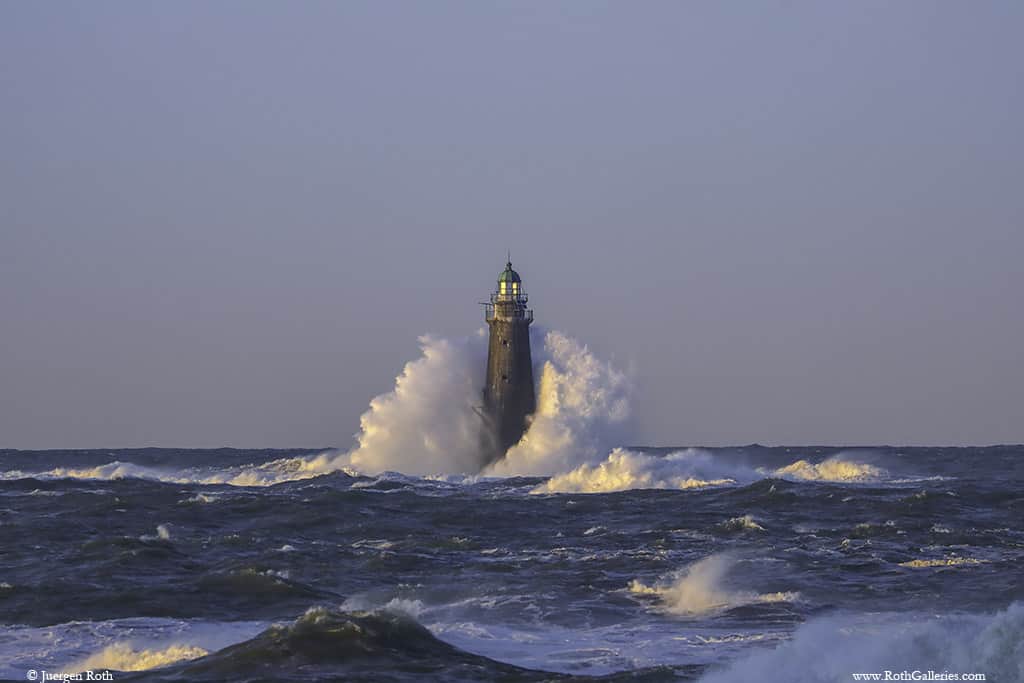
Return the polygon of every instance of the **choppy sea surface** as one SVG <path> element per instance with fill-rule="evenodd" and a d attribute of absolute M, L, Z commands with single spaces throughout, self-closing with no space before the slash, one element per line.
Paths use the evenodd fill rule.
<path fill-rule="evenodd" d="M 751 447 L 713 449 L 633 449 L 601 470 L 587 470 L 572 481 L 542 477 L 362 476 L 342 469 L 321 474 L 303 467 L 316 450 L 184 450 L 0 451 L 0 678 L 24 681 L 28 670 L 59 672 L 114 670 L 116 680 L 566 680 L 849 681 L 853 672 L 902 671 L 984 673 L 988 681 L 1024 681 L 1024 448 Z"/>

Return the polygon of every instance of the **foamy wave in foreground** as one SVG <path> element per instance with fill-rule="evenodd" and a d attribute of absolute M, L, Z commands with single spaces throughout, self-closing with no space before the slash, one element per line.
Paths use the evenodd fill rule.
<path fill-rule="evenodd" d="M 854 672 L 919 671 L 984 673 L 988 681 L 1024 681 L 1024 604 L 1018 602 L 992 615 L 959 615 L 930 620 L 916 619 L 912 621 L 880 624 L 863 619 L 851 623 L 851 618 L 840 616 L 811 621 L 799 627 L 791 640 L 772 650 L 759 651 L 701 679 L 702 683 L 735 683 L 753 681 L 769 683 L 811 680 L 827 683 L 847 683 Z M 907 618 L 902 614 L 894 619 Z"/>
<path fill-rule="evenodd" d="M 201 647 L 177 644 L 161 649 L 144 649 L 136 650 L 126 643 L 118 643 L 105 648 L 100 652 L 85 659 L 67 669 L 65 673 L 77 673 L 87 671 L 112 670 L 117 671 L 141 671 L 163 666 L 177 662 L 191 660 L 205 656 L 210 653 Z"/>
<path fill-rule="evenodd" d="M 152 669 L 198 658 L 226 647 L 252 638 L 267 627 L 267 622 L 247 621 L 214 622 L 201 620 L 139 617 L 99 621 L 74 621 L 37 627 L 7 624 L 0 639 L 0 680 L 25 680 L 26 671 L 31 669 L 73 673 L 106 669 L 121 671 L 138 671 Z"/>
<path fill-rule="evenodd" d="M 634 579 L 629 585 L 630 592 L 635 594 L 656 596 L 665 610 L 674 614 L 692 616 L 722 611 L 746 604 L 776 602 L 791 602 L 799 599 L 799 594 L 794 592 L 779 592 L 762 594 L 757 592 L 729 590 L 723 586 L 725 576 L 735 563 L 734 557 L 723 554 L 716 554 L 705 558 L 670 576 L 655 585 L 648 585 Z"/>

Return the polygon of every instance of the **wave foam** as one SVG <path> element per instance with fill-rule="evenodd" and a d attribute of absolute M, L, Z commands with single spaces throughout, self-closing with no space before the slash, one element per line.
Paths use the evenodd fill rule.
<path fill-rule="evenodd" d="M 480 333 L 472 337 L 454 341 L 426 336 L 420 338 L 422 357 L 406 364 L 402 372 L 396 379 L 394 390 L 373 398 L 368 411 L 361 416 L 357 447 L 334 464 L 340 465 L 346 460 L 358 471 L 373 474 L 391 470 L 416 475 L 478 471 L 480 455 L 480 419 L 475 409 L 480 405 L 486 360 L 486 340 Z"/>
<path fill-rule="evenodd" d="M 625 441 L 629 434 L 631 384 L 626 375 L 593 355 L 586 346 L 561 332 L 550 331 L 543 334 L 542 368 L 539 381 L 537 410 L 522 440 L 510 449 L 504 458 L 493 464 L 486 474 L 501 476 L 543 476 L 556 474 L 597 459 L 611 446 Z"/>
<path fill-rule="evenodd" d="M 762 594 L 750 591 L 730 591 L 722 586 L 724 577 L 735 563 L 730 555 L 715 554 L 698 561 L 682 571 L 670 575 L 667 582 L 649 586 L 635 579 L 628 586 L 630 593 L 657 596 L 666 610 L 674 614 L 693 616 L 717 612 L 752 603 L 791 602 L 799 598 L 799 594 L 794 592 L 781 592 Z"/>
<path fill-rule="evenodd" d="M 76 673 L 93 670 L 140 671 L 161 667 L 177 662 L 192 660 L 210 654 L 207 650 L 197 646 L 174 644 L 162 649 L 146 649 L 136 650 L 126 643 L 116 643 L 66 669 L 66 673 Z"/>
<path fill-rule="evenodd" d="M 82 468 L 56 468 L 38 473 L 6 472 L 2 478 L 13 479 L 29 477 L 47 479 L 113 480 L 126 479 L 139 479 L 181 484 L 252 486 L 262 487 L 284 482 L 306 479 L 344 469 L 344 463 L 337 464 L 337 454 L 329 451 L 311 456 L 283 458 L 256 465 L 251 465 L 216 471 L 190 470 L 176 470 L 144 466 L 133 463 L 116 461 L 99 466 Z M 195 497 L 182 502 L 209 502 Z"/>
<path fill-rule="evenodd" d="M 556 475 L 534 489 L 532 493 L 602 493 L 638 489 L 675 489 L 680 490 L 737 484 L 748 484 L 768 476 L 800 481 L 855 482 L 878 481 L 886 475 L 885 470 L 870 464 L 852 460 L 841 454 L 815 464 L 805 460 L 799 460 L 779 469 L 755 469 L 742 464 L 731 463 L 708 452 L 697 449 L 689 449 L 670 453 L 664 456 L 649 455 L 615 447 L 603 462 L 578 464 L 575 468 Z"/>
<path fill-rule="evenodd" d="M 583 464 L 570 471 L 555 476 L 535 488 L 531 493 L 601 493 L 637 489 L 687 489 L 734 484 L 740 479 L 749 479 L 753 473 L 743 468 L 731 467 L 714 459 L 710 454 L 691 449 L 662 456 L 651 456 L 616 447 L 603 462 L 594 465 Z"/>
<path fill-rule="evenodd" d="M 910 568 L 954 567 L 968 565 L 977 565 L 986 563 L 986 561 L 968 557 L 961 557 L 956 556 L 947 558 L 933 559 L 915 559 L 910 561 L 899 563 L 899 566 Z"/>
<path fill-rule="evenodd" d="M 954 615 L 931 620 L 918 618 L 907 623 L 905 614 L 896 616 L 897 623 L 850 622 L 850 617 L 839 616 L 811 621 L 799 627 L 791 640 L 772 650 L 757 652 L 701 679 L 702 683 L 730 683 L 756 680 L 771 683 L 813 679 L 825 683 L 851 681 L 851 672 L 918 671 L 979 672 L 992 681 L 1024 681 L 1024 603 L 1015 602 L 1006 609 L 991 615 Z"/>
<path fill-rule="evenodd" d="M 851 460 L 844 454 L 839 454 L 816 464 L 802 459 L 774 471 L 774 475 L 783 478 L 789 478 L 806 481 L 847 482 L 860 482 L 877 481 L 886 476 L 885 470 L 870 464 Z"/>
<path fill-rule="evenodd" d="M 394 597 L 382 604 L 378 604 L 366 596 L 353 596 L 346 599 L 339 608 L 343 611 L 350 612 L 375 613 L 389 613 L 408 616 L 413 619 L 418 619 L 427 609 L 422 601 L 415 599 L 410 599 L 399 597 Z"/>
<path fill-rule="evenodd" d="M 128 478 L 164 481 L 174 483 L 189 483 L 189 478 L 171 470 L 142 466 L 128 462 L 114 461 L 100 466 L 81 468 L 55 468 L 48 471 L 35 473 L 11 472 L 5 474 L 9 476 L 30 477 L 45 479 L 80 479 L 115 480 Z"/>
<path fill-rule="evenodd" d="M 725 532 L 760 531 L 765 531 L 764 527 L 759 524 L 751 515 L 744 515 L 732 518 L 718 525 L 719 529 Z"/>
<path fill-rule="evenodd" d="M 802 459 L 776 470 L 757 469 L 725 461 L 697 448 L 662 455 L 650 455 L 616 447 L 601 461 L 595 462 L 601 443 L 614 442 L 611 434 L 624 429 L 629 414 L 619 404 L 621 397 L 593 413 L 581 413 L 572 401 L 547 408 L 542 421 L 536 422 L 507 456 L 484 473 L 488 476 L 551 476 L 550 480 L 534 488 L 532 493 L 603 493 L 636 489 L 690 489 L 751 483 L 767 476 L 799 481 L 858 483 L 885 481 L 885 469 L 837 456 L 816 464 Z M 383 474 L 390 469 L 450 483 L 473 484 L 481 477 L 454 471 L 479 457 L 479 432 L 465 424 L 447 433 L 444 422 L 433 427 L 449 441 L 418 429 L 416 417 L 407 433 L 399 416 L 390 432 L 381 428 L 390 407 L 382 413 L 369 412 L 362 418 L 367 429 L 360 437 L 362 445 L 351 452 L 326 451 L 308 456 L 292 457 L 218 471 L 168 470 L 118 461 L 90 468 L 56 468 L 40 473 L 5 472 L 2 478 L 83 479 L 110 480 L 134 478 L 184 484 L 262 487 L 340 472 L 356 477 L 361 473 Z M 184 503 L 207 503 L 216 500 L 202 493 L 180 501 Z M 550 390 L 557 395 L 568 381 L 564 377 L 551 381 L 560 388 Z M 399 394 L 390 399 L 370 404 L 392 406 Z M 594 377 L 581 383 L 601 384 Z M 564 371 L 552 369 L 550 374 L 559 375 Z M 373 482 L 353 485 L 369 487 Z M 439 396 L 430 401 L 443 402 Z"/>
<path fill-rule="evenodd" d="M 170 541 L 171 535 L 169 525 L 165 524 L 159 524 L 156 528 L 156 535 L 143 535 L 138 538 L 142 541 Z"/>

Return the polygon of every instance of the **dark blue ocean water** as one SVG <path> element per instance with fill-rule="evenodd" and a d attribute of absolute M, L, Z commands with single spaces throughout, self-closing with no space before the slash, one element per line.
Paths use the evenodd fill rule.
<path fill-rule="evenodd" d="M 703 450 L 699 457 L 758 475 L 679 490 L 630 489 L 611 493 L 538 493 L 546 479 L 414 478 L 395 473 L 366 478 L 337 471 L 312 477 L 301 466 L 316 451 L 242 450 L 0 451 L 0 677 L 24 681 L 28 671 L 146 670 L 115 679 L 196 680 L 547 680 L 600 675 L 611 680 L 846 681 L 857 671 L 983 672 L 989 680 L 1024 681 L 1024 447 L 954 448 L 774 448 L 752 447 Z M 646 449 L 647 455 L 665 459 L 670 449 Z M 272 474 L 243 485 L 249 473 Z"/>

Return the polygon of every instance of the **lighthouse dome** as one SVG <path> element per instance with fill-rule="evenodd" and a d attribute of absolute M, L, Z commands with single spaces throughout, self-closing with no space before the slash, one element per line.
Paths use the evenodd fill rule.
<path fill-rule="evenodd" d="M 513 271 L 511 262 L 508 262 L 504 271 L 499 275 L 498 282 L 501 283 L 521 283 L 521 276 L 514 270 Z"/>

